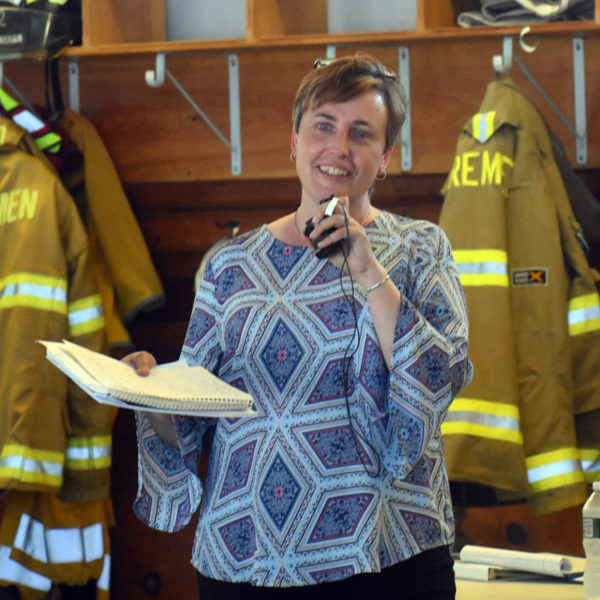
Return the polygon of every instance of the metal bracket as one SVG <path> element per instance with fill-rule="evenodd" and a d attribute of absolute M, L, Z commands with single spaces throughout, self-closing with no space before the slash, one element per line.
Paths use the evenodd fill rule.
<path fill-rule="evenodd" d="M 79 64 L 78 57 L 70 57 L 68 61 L 68 70 L 69 92 L 69 105 L 72 110 L 76 112 L 80 112 L 80 97 L 79 74 Z"/>
<path fill-rule="evenodd" d="M 399 78 L 407 96 L 407 103 L 405 120 L 400 132 L 400 140 L 402 165 L 403 171 L 411 170 L 413 165 L 412 156 L 412 138 L 411 115 L 410 88 L 410 53 L 409 48 L 405 46 L 401 46 L 398 51 L 399 73 Z"/>
<path fill-rule="evenodd" d="M 587 161 L 587 131 L 586 98 L 585 55 L 583 37 L 579 36 L 575 36 L 572 41 L 573 45 L 573 64 L 574 86 L 575 126 L 576 148 L 576 159 L 579 164 L 585 164 Z"/>
<path fill-rule="evenodd" d="M 238 176 L 241 172 L 241 131 L 239 77 L 239 56 L 234 53 L 228 55 L 229 104 L 230 120 L 230 140 L 223 134 L 194 100 L 183 86 L 173 75 L 166 66 L 165 53 L 160 51 L 156 56 L 155 70 L 147 70 L 145 74 L 145 82 L 152 87 L 159 87 L 163 85 L 166 75 L 188 102 L 223 143 L 227 146 L 231 154 L 231 173 Z"/>
<path fill-rule="evenodd" d="M 497 73 L 506 73 L 512 66 L 513 60 L 519 67 L 553 110 L 559 117 L 575 138 L 577 163 L 582 164 L 587 163 L 587 125 L 585 87 L 585 57 L 583 36 L 574 36 L 572 41 L 575 124 L 571 123 L 518 57 L 512 50 L 512 36 L 505 36 L 503 40 L 503 56 L 498 55 L 493 57 L 493 66 Z M 521 47 L 528 52 L 533 52 L 535 48 L 524 43 L 523 36 L 527 31 L 527 27 L 521 32 L 520 39 Z"/>

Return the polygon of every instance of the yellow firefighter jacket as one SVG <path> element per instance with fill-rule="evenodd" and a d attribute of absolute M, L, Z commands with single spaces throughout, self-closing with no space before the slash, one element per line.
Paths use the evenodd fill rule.
<path fill-rule="evenodd" d="M 144 239 L 124 192 L 114 165 L 95 127 L 84 117 L 70 110 L 64 112 L 61 124 L 63 137 L 68 137 L 67 145 L 52 128 L 0 88 L 0 112 L 28 131 L 39 149 L 38 155 L 51 157 L 60 164 L 67 163 L 69 167 L 59 169 L 63 184 L 74 198 L 87 232 L 90 260 L 96 276 L 104 312 L 106 337 L 110 347 L 130 345 L 130 336 L 124 325 L 131 323 L 139 312 L 155 310 L 165 303 L 163 288 L 153 264 Z M 72 159 L 74 153 L 83 158 L 80 169 L 80 160 Z"/>
<path fill-rule="evenodd" d="M 106 497 L 108 493 L 111 452 L 111 433 L 115 411 L 99 404 L 67 382 L 67 378 L 45 359 L 45 349 L 35 341 L 41 339 L 59 340 L 67 338 L 99 351 L 104 347 L 104 318 L 95 280 L 89 263 L 86 234 L 74 204 L 51 168 L 32 155 L 37 153 L 34 143 L 23 129 L 6 119 L 0 119 L 0 332 L 0 399 L 2 410 L 0 422 L 0 488 L 61 492 L 63 499 L 70 501 L 87 501 Z"/>
<path fill-rule="evenodd" d="M 70 110 L 66 110 L 61 123 L 84 157 L 83 184 L 80 196 L 75 198 L 84 213 L 83 218 L 90 242 L 90 247 L 104 306 L 108 341 L 111 346 L 122 345 L 129 342 L 129 335 L 122 325 L 131 323 L 139 312 L 155 310 L 165 303 L 164 291 L 138 224 L 123 190 L 117 172 L 105 146 L 93 124 L 82 116 Z"/>
<path fill-rule="evenodd" d="M 573 215 L 553 154 L 547 128 L 536 108 L 511 81 L 492 81 L 478 113 L 465 125 L 458 142 L 454 165 L 442 191 L 445 197 L 440 220 L 451 241 L 467 299 L 470 323 L 470 349 L 475 378 L 454 402 L 442 428 L 451 480 L 481 483 L 528 500 L 534 513 L 546 513 L 582 503 L 587 496 L 586 479 L 599 478 L 599 443 L 587 436 L 587 448 L 580 448 L 575 420 L 596 419 L 600 405 L 600 300 L 596 284 L 596 273 L 590 268 L 579 241 L 581 230 Z"/>

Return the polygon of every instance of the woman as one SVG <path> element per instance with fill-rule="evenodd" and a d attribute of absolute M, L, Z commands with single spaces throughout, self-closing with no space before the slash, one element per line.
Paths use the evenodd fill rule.
<path fill-rule="evenodd" d="M 196 419 L 139 413 L 140 489 L 133 509 L 144 522 L 163 531 L 183 528 L 202 501 L 192 557 L 198 575 L 200 598 L 311 598 L 386 597 L 401 590 L 404 598 L 454 598 L 455 588 L 449 548 L 453 540 L 453 518 L 439 426 L 452 399 L 470 378 L 465 304 L 448 242 L 440 229 L 431 223 L 394 216 L 371 205 L 370 198 L 375 180 L 383 177 L 405 114 L 406 100 L 396 76 L 371 57 L 357 56 L 318 62 L 300 85 L 294 107 L 291 146 L 302 188 L 298 210 L 231 241 L 212 255 L 197 294 L 182 354 L 189 363 L 202 365 L 253 396 L 258 416 L 240 419 Z M 199 452 L 209 441 L 212 445 L 207 478 L 202 483 L 196 474 Z M 143 376 L 155 362 L 146 352 L 125 358 Z M 316 257 L 312 243 L 332 228 L 315 249 L 339 244 L 327 258 Z M 326 212 L 331 195 L 340 199 L 329 217 Z M 308 237 L 303 231 L 309 218 L 316 224 Z"/>

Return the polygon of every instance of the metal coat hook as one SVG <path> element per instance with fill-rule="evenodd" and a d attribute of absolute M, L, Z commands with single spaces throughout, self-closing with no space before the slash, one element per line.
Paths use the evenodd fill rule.
<path fill-rule="evenodd" d="M 156 66 L 155 70 L 147 70 L 145 73 L 145 80 L 147 84 L 152 87 L 160 87 L 164 84 L 165 78 L 165 52 L 160 52 L 156 54 L 155 65 Z"/>
<path fill-rule="evenodd" d="M 506 73 L 512 68 L 514 55 L 513 57 L 513 36 L 505 36 L 503 39 L 503 48 L 502 55 L 496 55 L 492 58 L 492 62 L 494 69 L 497 73 Z M 525 37 L 531 30 L 530 26 L 526 26 L 519 32 L 519 44 L 522 50 L 527 53 L 533 53 L 538 46 L 529 44 L 525 41 Z"/>
<path fill-rule="evenodd" d="M 231 153 L 231 170 L 234 175 L 241 174 L 241 129 L 239 87 L 239 60 L 237 54 L 228 54 L 229 91 L 230 127 L 230 140 L 222 133 L 169 70 L 166 66 L 165 52 L 157 52 L 155 62 L 155 69 L 145 71 L 145 82 L 151 87 L 161 87 L 164 83 L 166 75 L 188 102 L 217 136 L 227 147 Z"/>
<path fill-rule="evenodd" d="M 587 125 L 585 91 L 585 80 L 584 47 L 583 37 L 577 35 L 573 39 L 573 70 L 574 92 L 575 124 L 571 123 L 517 56 L 513 52 L 513 36 L 505 36 L 503 40 L 503 50 L 502 55 L 493 55 L 492 62 L 495 71 L 500 74 L 508 72 L 514 61 L 575 137 L 576 147 L 576 159 L 579 164 L 587 163 Z M 534 52 L 538 46 L 528 44 L 524 39 L 530 30 L 530 26 L 525 26 L 519 34 L 519 42 L 522 49 L 528 53 Z"/>
<path fill-rule="evenodd" d="M 492 59 L 493 68 L 498 73 L 506 73 L 512 68 L 513 58 L 513 40 L 512 36 L 505 36 L 503 40 L 502 55 L 495 55 Z"/>

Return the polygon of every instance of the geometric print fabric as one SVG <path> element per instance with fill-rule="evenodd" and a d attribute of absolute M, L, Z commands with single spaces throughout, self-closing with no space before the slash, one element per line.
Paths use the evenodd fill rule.
<path fill-rule="evenodd" d="M 385 366 L 364 293 L 355 285 L 354 307 L 348 304 L 349 283 L 330 262 L 316 258 L 310 249 L 289 246 L 273 238 L 265 226 L 239 237 L 213 254 L 197 295 L 182 355 L 191 364 L 204 364 L 227 382 L 236 382 L 254 397 L 257 417 L 217 420 L 212 445 L 208 476 L 203 488 L 194 471 L 204 436 L 216 422 L 209 419 L 185 419 L 177 423 L 183 458 L 169 466 L 172 477 L 144 462 L 155 459 L 140 445 L 141 495 L 153 506 L 139 517 L 155 528 L 172 530 L 175 503 L 188 503 L 188 521 L 203 496 L 191 563 L 206 576 L 229 581 L 251 581 L 259 585 L 308 585 L 378 570 L 421 551 L 452 542 L 453 526 L 438 423 L 450 404 L 452 390 L 462 389 L 470 375 L 466 353 L 466 315 L 448 243 L 440 229 L 430 223 L 401 218 L 382 212 L 366 230 L 378 259 L 404 294 L 397 322 L 391 324 L 395 336 L 391 372 Z M 347 374 L 346 397 L 342 380 Z M 413 262 L 415 254 L 426 259 Z"/>

